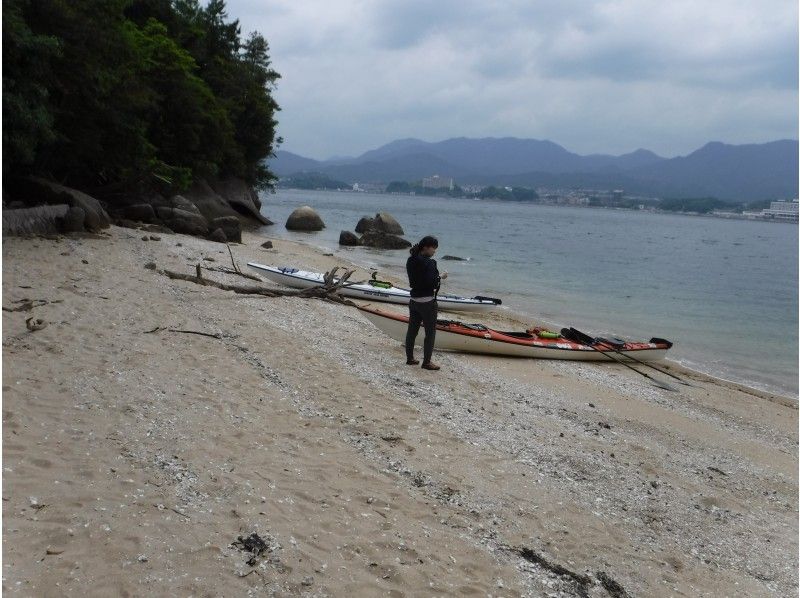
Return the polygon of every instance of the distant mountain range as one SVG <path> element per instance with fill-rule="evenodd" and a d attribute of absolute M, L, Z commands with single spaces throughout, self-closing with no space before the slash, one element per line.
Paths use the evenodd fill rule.
<path fill-rule="evenodd" d="M 618 156 L 600 154 L 578 155 L 551 141 L 511 138 L 455 138 L 437 142 L 427 142 L 417 139 L 397 140 L 353 158 L 340 158 L 318 161 L 280 150 L 269 163 L 271 170 L 281 177 L 312 171 L 351 183 L 387 183 L 393 181 L 415 181 L 434 174 L 453 178 L 460 184 L 539 186 L 568 188 L 623 189 L 628 193 L 661 197 L 713 197 L 735 201 L 747 201 L 777 198 L 795 198 L 798 194 L 798 140 L 782 140 L 761 144 L 734 145 L 712 142 L 686 156 L 667 159 L 645 149 Z"/>

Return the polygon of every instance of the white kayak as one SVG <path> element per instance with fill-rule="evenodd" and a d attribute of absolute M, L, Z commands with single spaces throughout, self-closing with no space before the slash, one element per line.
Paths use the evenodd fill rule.
<path fill-rule="evenodd" d="M 390 283 L 374 280 L 359 283 L 347 284 L 339 290 L 340 295 L 358 299 L 408 305 L 410 298 L 410 291 L 404 288 L 396 287 Z M 290 287 L 302 289 L 324 285 L 322 273 L 310 272 L 288 267 L 275 267 L 251 262 L 246 264 L 271 281 Z M 478 296 L 469 298 L 445 294 L 439 294 L 437 298 L 439 310 L 472 312 L 487 311 L 495 308 L 502 303 L 500 299 Z"/>
<path fill-rule="evenodd" d="M 525 332 L 501 332 L 479 324 L 467 324 L 446 320 L 438 320 L 434 349 L 519 357 L 592 361 L 610 361 L 614 358 L 623 362 L 623 355 L 632 357 L 640 361 L 654 361 L 664 358 L 672 343 L 664 339 L 653 338 L 648 342 L 625 342 L 616 347 L 622 354 L 615 352 L 605 345 L 587 346 L 560 336 L 556 338 L 545 338 Z M 391 338 L 404 343 L 408 324 L 408 317 L 398 314 L 370 307 L 359 307 L 361 313 L 380 330 Z M 421 330 L 414 343 L 420 347 L 424 339 L 424 334 Z"/>

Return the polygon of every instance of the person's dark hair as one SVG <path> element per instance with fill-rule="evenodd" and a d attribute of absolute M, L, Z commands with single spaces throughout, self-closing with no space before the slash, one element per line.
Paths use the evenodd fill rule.
<path fill-rule="evenodd" d="M 431 236 L 425 236 L 416 244 L 411 247 L 410 250 L 411 255 L 415 256 L 419 255 L 421 249 L 428 247 L 438 248 L 438 241 L 435 237 Z"/>

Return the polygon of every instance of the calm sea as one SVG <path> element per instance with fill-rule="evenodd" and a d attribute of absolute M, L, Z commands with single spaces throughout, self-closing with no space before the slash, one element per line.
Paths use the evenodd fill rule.
<path fill-rule="evenodd" d="M 796 225 L 660 214 L 646 212 L 548 206 L 508 202 L 337 192 L 281 190 L 274 194 L 262 194 L 263 213 L 278 224 L 263 229 L 265 235 L 302 241 L 317 246 L 337 249 L 340 230 L 353 230 L 360 217 L 385 210 L 397 218 L 412 243 L 428 233 L 439 237 L 438 268 L 450 272 L 445 291 L 501 297 L 507 306 L 535 321 L 571 326 L 596 334 L 610 334 L 629 339 L 667 338 L 675 342 L 670 358 L 697 370 L 796 398 L 798 390 L 798 229 Z M 394 273 L 402 272 L 408 252 L 347 248 L 347 259 Z M 293 209 L 305 204 L 316 208 L 328 227 L 320 233 L 292 233 L 283 226 Z M 446 254 L 469 258 L 466 262 L 441 261 Z"/>

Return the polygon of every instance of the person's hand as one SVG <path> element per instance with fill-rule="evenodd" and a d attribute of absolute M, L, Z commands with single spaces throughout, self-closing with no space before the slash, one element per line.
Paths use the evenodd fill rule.
<path fill-rule="evenodd" d="M 448 273 L 446 270 L 441 276 L 441 278 L 442 280 L 447 279 L 448 275 Z"/>

